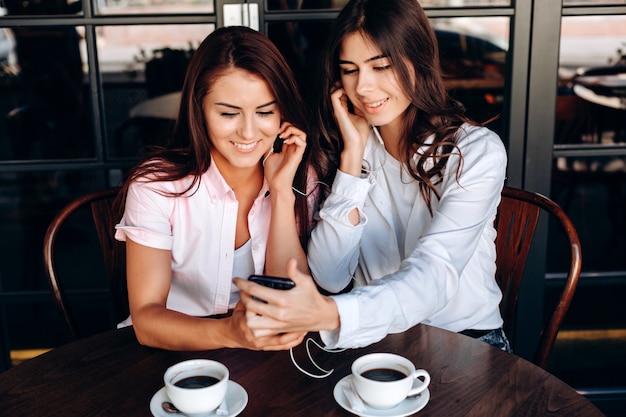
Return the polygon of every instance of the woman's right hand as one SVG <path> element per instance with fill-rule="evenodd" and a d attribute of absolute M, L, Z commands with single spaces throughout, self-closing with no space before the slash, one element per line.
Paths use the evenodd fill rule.
<path fill-rule="evenodd" d="M 248 321 L 249 315 L 240 301 L 236 306 L 231 317 L 222 320 L 228 320 L 230 337 L 234 338 L 232 347 L 244 348 L 254 350 L 286 350 L 300 344 L 303 340 L 307 333 L 306 331 L 282 333 L 278 334 L 267 332 L 265 334 L 254 332 L 248 327 Z"/>
<path fill-rule="evenodd" d="M 362 161 L 367 140 L 370 130 L 369 124 L 361 112 L 356 108 L 354 108 L 354 113 L 349 110 L 349 99 L 342 86 L 330 93 L 331 102 L 333 107 L 334 116 L 342 136 L 344 147 L 341 157 L 340 166 L 340 171 L 360 177 Z"/>

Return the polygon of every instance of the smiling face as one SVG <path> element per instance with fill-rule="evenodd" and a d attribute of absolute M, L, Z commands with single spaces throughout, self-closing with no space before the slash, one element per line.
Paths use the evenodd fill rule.
<path fill-rule="evenodd" d="M 235 68 L 226 72 L 215 79 L 203 101 L 203 111 L 208 133 L 213 147 L 211 155 L 216 165 L 223 175 L 234 170 L 250 168 L 260 168 L 260 160 L 273 144 L 280 127 L 281 117 L 278 104 L 267 83 L 257 76 L 244 70 Z"/>
<path fill-rule="evenodd" d="M 359 110 L 371 125 L 382 126 L 396 125 L 401 120 L 401 116 L 410 104 L 410 99 L 404 92 L 391 61 L 369 38 L 365 37 L 358 31 L 345 37 L 342 43 L 339 58 L 341 81 L 345 92 L 355 108 Z"/>

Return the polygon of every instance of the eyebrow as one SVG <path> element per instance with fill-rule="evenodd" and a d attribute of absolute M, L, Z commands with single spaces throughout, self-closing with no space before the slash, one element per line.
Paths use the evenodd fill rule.
<path fill-rule="evenodd" d="M 388 58 L 388 56 L 384 54 L 382 54 L 369 58 L 363 62 L 368 63 L 377 60 L 385 58 Z M 354 62 L 346 60 L 341 60 L 340 58 L 339 63 L 340 64 L 354 64 Z"/>
<path fill-rule="evenodd" d="M 225 106 L 226 107 L 236 109 L 241 109 L 241 107 L 233 105 L 228 103 L 222 102 L 216 102 L 215 105 Z M 258 109 L 269 106 L 276 103 L 277 101 L 275 100 L 270 101 L 270 102 L 257 106 L 256 109 Z"/>

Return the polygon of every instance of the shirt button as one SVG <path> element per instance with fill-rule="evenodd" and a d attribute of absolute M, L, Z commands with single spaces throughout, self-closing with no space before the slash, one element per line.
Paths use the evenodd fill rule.
<path fill-rule="evenodd" d="M 249 215 L 253 216 L 255 214 L 255 210 L 253 208 L 251 211 L 250 209 Z"/>
<path fill-rule="evenodd" d="M 254 245 L 252 248 L 253 251 L 257 251 L 259 250 L 259 246 L 258 245 Z"/>

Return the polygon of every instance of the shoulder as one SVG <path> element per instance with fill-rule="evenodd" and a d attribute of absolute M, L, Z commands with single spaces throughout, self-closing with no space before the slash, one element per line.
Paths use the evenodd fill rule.
<path fill-rule="evenodd" d="M 193 183 L 193 176 L 190 175 L 180 179 L 172 180 L 165 180 L 160 178 L 158 173 L 150 173 L 136 178 L 130 185 L 129 189 L 138 192 L 152 194 L 156 194 L 164 196 L 173 196 L 185 194 Z M 197 186 L 196 183 L 191 189 L 192 193 Z"/>
<path fill-rule="evenodd" d="M 485 127 L 463 124 L 459 129 L 457 133 L 458 137 L 457 145 L 464 160 L 468 161 L 487 158 L 498 160 L 505 163 L 507 158 L 506 149 L 500 137 L 493 131 Z"/>

